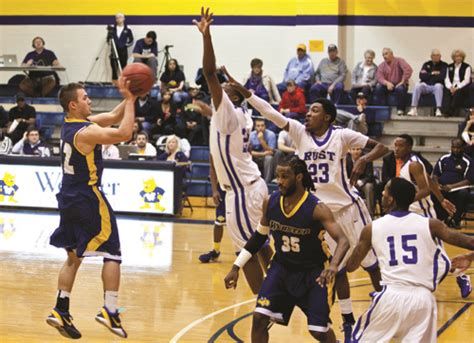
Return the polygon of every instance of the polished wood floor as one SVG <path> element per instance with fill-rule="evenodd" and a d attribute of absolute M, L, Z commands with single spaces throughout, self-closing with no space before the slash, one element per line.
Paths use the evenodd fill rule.
<path fill-rule="evenodd" d="M 124 307 L 123 322 L 129 333 L 129 342 L 248 342 L 251 322 L 250 314 L 254 307 L 253 297 L 243 279 L 236 290 L 225 290 L 223 279 L 235 257 L 228 238 L 224 236 L 220 262 L 206 265 L 198 262 L 199 254 L 210 249 L 212 241 L 212 225 L 173 223 L 166 223 L 135 218 L 119 221 L 124 258 L 119 304 Z M 0 342 L 60 342 L 67 341 L 44 321 L 55 301 L 56 279 L 64 257 L 63 252 L 48 245 L 48 238 L 58 221 L 55 214 L 0 212 Z M 116 342 L 121 341 L 93 320 L 102 303 L 102 296 L 100 276 L 101 260 L 90 259 L 81 266 L 71 298 L 71 310 L 76 326 L 81 330 L 84 342 Z M 465 300 L 461 299 L 454 277 L 449 276 L 436 293 L 438 301 L 438 328 L 446 327 L 439 337 L 439 342 L 474 342 L 474 306 L 471 307 L 473 296 Z M 306 342 L 312 340 L 306 331 L 306 320 L 298 309 L 292 317 L 289 327 L 274 326 L 271 331 L 271 342 Z M 350 275 L 355 313 L 359 315 L 368 307 L 371 288 L 366 273 L 359 271 Z M 195 212 L 189 217 L 212 219 L 213 209 Z M 333 307 L 332 317 L 336 331 L 341 323 L 338 304 Z M 462 250 L 448 247 L 449 255 L 455 255 Z M 337 332 L 338 338 L 342 338 L 341 332 Z"/>

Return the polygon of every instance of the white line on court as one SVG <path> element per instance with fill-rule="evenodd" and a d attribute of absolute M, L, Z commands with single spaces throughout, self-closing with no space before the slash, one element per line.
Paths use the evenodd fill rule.
<path fill-rule="evenodd" d="M 234 308 L 256 301 L 257 299 L 253 298 L 248 300 L 229 306 L 217 311 L 211 313 L 207 315 L 196 320 L 185 327 L 176 334 L 170 341 L 170 343 L 177 343 L 181 337 L 185 335 L 186 333 L 199 324 L 210 318 Z M 368 278 L 360 278 L 358 279 L 353 279 L 349 280 L 350 283 L 354 282 L 371 280 Z"/>

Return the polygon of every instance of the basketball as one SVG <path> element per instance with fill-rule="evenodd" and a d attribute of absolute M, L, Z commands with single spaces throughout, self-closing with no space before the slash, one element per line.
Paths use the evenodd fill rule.
<path fill-rule="evenodd" d="M 154 83 L 154 78 L 152 70 L 146 65 L 142 63 L 132 63 L 123 68 L 122 76 L 126 78 L 130 83 L 130 90 L 133 94 L 139 96 L 148 93 L 152 87 Z"/>

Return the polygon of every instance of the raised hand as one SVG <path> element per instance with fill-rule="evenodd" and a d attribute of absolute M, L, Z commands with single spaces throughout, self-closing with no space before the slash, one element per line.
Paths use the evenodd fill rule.
<path fill-rule="evenodd" d="M 192 21 L 194 25 L 196 25 L 199 31 L 204 35 L 208 35 L 210 31 L 210 26 L 214 20 L 212 17 L 214 13 L 209 13 L 210 9 L 211 8 L 207 8 L 204 12 L 204 7 L 202 7 L 201 10 L 201 19 L 200 21 L 194 20 Z"/>
<path fill-rule="evenodd" d="M 126 81 L 128 80 L 126 78 L 122 76 L 118 81 L 117 88 L 118 86 L 118 89 L 124 98 L 127 100 L 135 101 L 137 96 L 131 93 L 130 88 L 130 81 Z"/>

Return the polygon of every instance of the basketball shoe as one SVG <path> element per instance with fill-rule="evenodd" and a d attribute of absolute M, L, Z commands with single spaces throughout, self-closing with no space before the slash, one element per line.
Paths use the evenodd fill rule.
<path fill-rule="evenodd" d="M 118 310 L 114 313 L 109 312 L 105 306 L 100 309 L 99 313 L 95 316 L 96 321 L 100 323 L 109 329 L 113 333 L 121 337 L 126 338 L 128 336 L 125 330 L 123 329 Z"/>
<path fill-rule="evenodd" d="M 57 308 L 53 308 L 50 315 L 46 319 L 47 324 L 57 329 L 62 336 L 73 339 L 77 339 L 81 338 L 81 334 L 73 324 L 72 321 L 73 319 L 69 312 L 60 312 Z"/>

